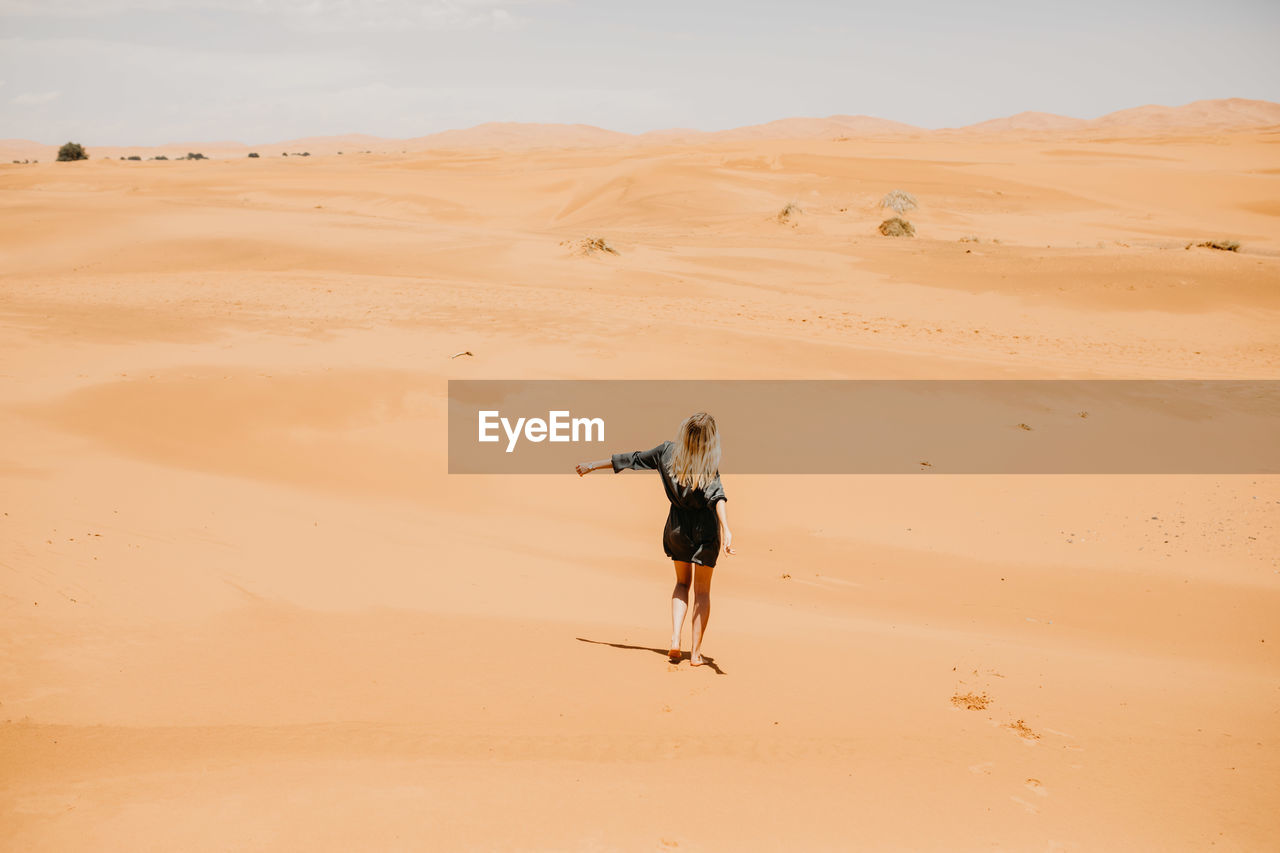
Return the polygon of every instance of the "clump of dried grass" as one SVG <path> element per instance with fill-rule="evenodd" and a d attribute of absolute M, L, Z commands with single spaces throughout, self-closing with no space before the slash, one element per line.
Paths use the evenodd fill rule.
<path fill-rule="evenodd" d="M 915 237 L 915 228 L 910 222 L 905 220 L 900 217 L 895 217 L 884 221 L 879 226 L 879 231 L 883 236 L 898 237 L 900 236 Z"/>
<path fill-rule="evenodd" d="M 899 215 L 918 207 L 918 201 L 912 194 L 903 190 L 893 190 L 886 194 L 879 202 L 879 207 L 892 210 Z"/>
<path fill-rule="evenodd" d="M 1207 248 L 1224 251 L 1236 252 L 1240 249 L 1240 244 L 1237 240 L 1224 239 L 1219 240 L 1213 240 L 1203 241 L 1196 243 L 1188 243 L 1185 248 L 1189 249 L 1193 246 Z"/>
<path fill-rule="evenodd" d="M 802 208 L 794 202 L 788 202 L 775 217 L 777 221 L 784 224 L 793 223 L 799 214 L 803 213 Z"/>
<path fill-rule="evenodd" d="M 578 254 L 585 255 L 591 255 L 596 253 L 619 254 L 618 250 L 611 245 L 603 237 L 587 237 L 574 241 L 563 241 L 560 245 L 571 245 Z"/>

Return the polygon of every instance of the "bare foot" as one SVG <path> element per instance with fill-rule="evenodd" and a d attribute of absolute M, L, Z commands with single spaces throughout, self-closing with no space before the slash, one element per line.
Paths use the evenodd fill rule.
<path fill-rule="evenodd" d="M 682 653 L 680 649 L 675 646 L 668 651 L 669 662 L 678 664 L 682 657 Z"/>
<path fill-rule="evenodd" d="M 704 661 L 702 657 L 699 653 L 691 653 L 690 662 L 692 666 L 700 666 L 704 664 Z"/>

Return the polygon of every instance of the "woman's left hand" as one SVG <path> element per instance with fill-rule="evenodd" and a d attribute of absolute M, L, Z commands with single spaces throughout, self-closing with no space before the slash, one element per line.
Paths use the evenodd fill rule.
<path fill-rule="evenodd" d="M 732 533 L 726 529 L 723 534 L 723 545 L 726 554 L 733 555 L 737 553 L 732 546 Z"/>

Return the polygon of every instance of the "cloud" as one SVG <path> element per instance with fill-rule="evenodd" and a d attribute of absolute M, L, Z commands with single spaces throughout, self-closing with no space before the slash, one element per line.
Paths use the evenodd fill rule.
<path fill-rule="evenodd" d="M 39 93 L 23 93 L 18 95 L 11 99 L 11 103 L 17 105 L 38 105 L 48 103 L 58 98 L 62 94 L 58 91 L 50 91 Z"/>

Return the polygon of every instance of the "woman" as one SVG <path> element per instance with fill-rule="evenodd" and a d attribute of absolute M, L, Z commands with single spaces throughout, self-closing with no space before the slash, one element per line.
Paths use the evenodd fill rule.
<path fill-rule="evenodd" d="M 726 510 L 726 498 L 719 478 L 720 444 L 716 423 L 711 415 L 699 411 L 681 422 L 676 442 L 666 441 L 649 450 L 613 454 L 611 459 L 577 464 L 578 476 L 610 466 L 615 473 L 624 468 L 659 471 L 666 494 L 671 504 L 663 534 L 663 550 L 674 562 L 676 581 L 672 596 L 672 635 L 668 660 L 677 664 L 681 658 L 681 635 L 687 607 L 690 582 L 694 585 L 695 599 L 693 613 L 691 666 L 700 666 L 704 663 L 700 650 L 710 612 L 710 585 L 721 542 L 727 554 L 734 554 Z"/>

